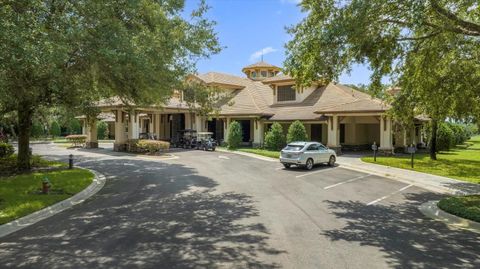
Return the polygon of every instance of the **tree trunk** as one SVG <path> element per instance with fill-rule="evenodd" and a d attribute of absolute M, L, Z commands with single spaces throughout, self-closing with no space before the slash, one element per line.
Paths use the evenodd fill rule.
<path fill-rule="evenodd" d="M 29 142 L 32 123 L 32 119 L 33 111 L 29 105 L 24 104 L 20 104 L 18 110 L 18 125 L 19 129 L 18 138 L 18 147 L 17 166 L 20 171 L 30 170 L 30 153 Z"/>
<path fill-rule="evenodd" d="M 438 124 L 437 120 L 432 119 L 431 133 L 430 148 L 430 159 L 433 160 L 437 160 L 437 155 L 436 157 L 437 149 L 437 134 Z"/>

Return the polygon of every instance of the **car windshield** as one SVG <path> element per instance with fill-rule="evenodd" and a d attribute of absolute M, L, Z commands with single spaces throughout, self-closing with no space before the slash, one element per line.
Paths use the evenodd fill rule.
<path fill-rule="evenodd" d="M 301 145 L 287 145 L 284 149 L 284 150 L 295 151 L 299 151 L 305 146 Z"/>

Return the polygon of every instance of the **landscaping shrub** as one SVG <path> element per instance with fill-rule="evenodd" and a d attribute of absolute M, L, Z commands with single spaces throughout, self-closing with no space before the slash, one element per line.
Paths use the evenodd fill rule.
<path fill-rule="evenodd" d="M 152 153 L 163 152 L 168 150 L 170 146 L 170 143 L 165 141 L 149 140 L 139 140 L 136 144 L 137 152 L 147 152 Z"/>
<path fill-rule="evenodd" d="M 76 146 L 83 145 L 86 141 L 87 136 L 85 135 L 69 135 L 65 137 L 67 141 L 71 142 L 74 146 Z"/>
<path fill-rule="evenodd" d="M 454 133 L 447 123 L 441 123 L 438 125 L 437 136 L 437 151 L 446 150 L 448 150 L 455 145 L 455 137 Z"/>
<path fill-rule="evenodd" d="M 1 142 L 0 143 L 0 158 L 5 158 L 10 156 L 14 153 L 14 149 L 13 145 L 7 143 Z"/>
<path fill-rule="evenodd" d="M 240 123 L 236 121 L 232 121 L 229 126 L 228 131 L 227 141 L 229 150 L 230 149 L 235 149 L 239 147 L 241 142 L 242 142 L 242 129 Z"/>
<path fill-rule="evenodd" d="M 438 202 L 438 207 L 441 209 L 451 214 L 478 222 L 480 222 L 480 195 L 467 195 L 469 196 L 450 197 L 444 198 Z"/>
<path fill-rule="evenodd" d="M 61 130 L 59 125 L 58 122 L 54 121 L 53 121 L 50 127 L 50 131 L 49 129 L 50 135 L 53 137 L 51 138 L 59 137 L 61 134 Z"/>
<path fill-rule="evenodd" d="M 287 143 L 290 143 L 296 141 L 305 141 L 308 139 L 307 134 L 305 127 L 300 121 L 296 120 L 296 121 L 292 123 L 289 127 L 287 135 Z"/>
<path fill-rule="evenodd" d="M 467 130 L 465 125 L 462 124 L 448 123 L 449 128 L 453 131 L 455 140 L 455 145 L 460 145 L 467 141 L 470 138 Z"/>
<path fill-rule="evenodd" d="M 108 125 L 107 123 L 103 121 L 99 121 L 98 123 L 97 121 L 97 139 L 108 139 L 109 132 Z"/>
<path fill-rule="evenodd" d="M 41 137 L 45 135 L 44 128 L 38 121 L 33 121 L 31 129 L 31 136 L 35 138 L 37 138 Z"/>
<path fill-rule="evenodd" d="M 70 134 L 81 134 L 82 130 L 82 127 L 79 120 L 75 118 L 69 120 L 66 124 L 67 133 Z"/>
<path fill-rule="evenodd" d="M 269 150 L 281 150 L 285 145 L 285 137 L 284 135 L 282 126 L 278 123 L 273 123 L 270 129 L 265 136 L 265 148 Z"/>

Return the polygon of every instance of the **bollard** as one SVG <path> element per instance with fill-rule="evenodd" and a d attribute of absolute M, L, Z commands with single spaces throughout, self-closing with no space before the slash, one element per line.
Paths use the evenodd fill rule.
<path fill-rule="evenodd" d="M 69 169 L 72 169 L 73 167 L 73 156 L 71 153 L 69 156 Z"/>

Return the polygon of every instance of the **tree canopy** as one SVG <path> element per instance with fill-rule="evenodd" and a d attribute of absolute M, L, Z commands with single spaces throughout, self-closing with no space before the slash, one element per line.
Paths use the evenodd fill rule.
<path fill-rule="evenodd" d="M 480 4 L 474 0 L 434 0 L 422 1 L 412 0 L 398 1 L 376 0 L 329 1 L 305 0 L 299 5 L 308 14 L 299 24 L 288 29 L 294 38 L 287 45 L 286 71 L 295 77 L 300 84 L 308 84 L 321 79 L 329 81 L 336 80 L 344 72 L 349 71 L 353 63 L 367 64 L 372 70 L 370 90 L 377 93 L 385 89 L 380 81 L 386 76 L 390 77 L 394 86 L 401 89 L 399 95 L 389 101 L 393 102 L 393 114 L 398 122 L 411 122 L 413 116 L 424 113 L 431 117 L 433 125 L 448 118 L 464 118 L 479 117 L 480 85 Z M 435 136 L 433 136 L 433 147 L 435 147 Z M 436 132 L 435 125 L 432 131 Z"/>
<path fill-rule="evenodd" d="M 153 0 L 137 1 L 122 0 L 118 1 L 68 0 L 62 1 L 33 0 L 29 1 L 1 1 L 0 6 L 0 97 L 0 112 L 17 111 L 19 124 L 19 169 L 28 169 L 28 136 L 30 132 L 32 115 L 40 106 L 63 105 L 77 107 L 92 108 L 92 104 L 99 99 L 116 96 L 126 103 L 144 104 L 161 103 L 171 96 L 172 89 L 180 85 L 186 75 L 194 70 L 196 61 L 220 50 L 214 28 L 214 23 L 203 17 L 208 8 L 203 1 L 188 19 L 183 16 L 184 0 L 173 0 L 157 1 Z"/>

